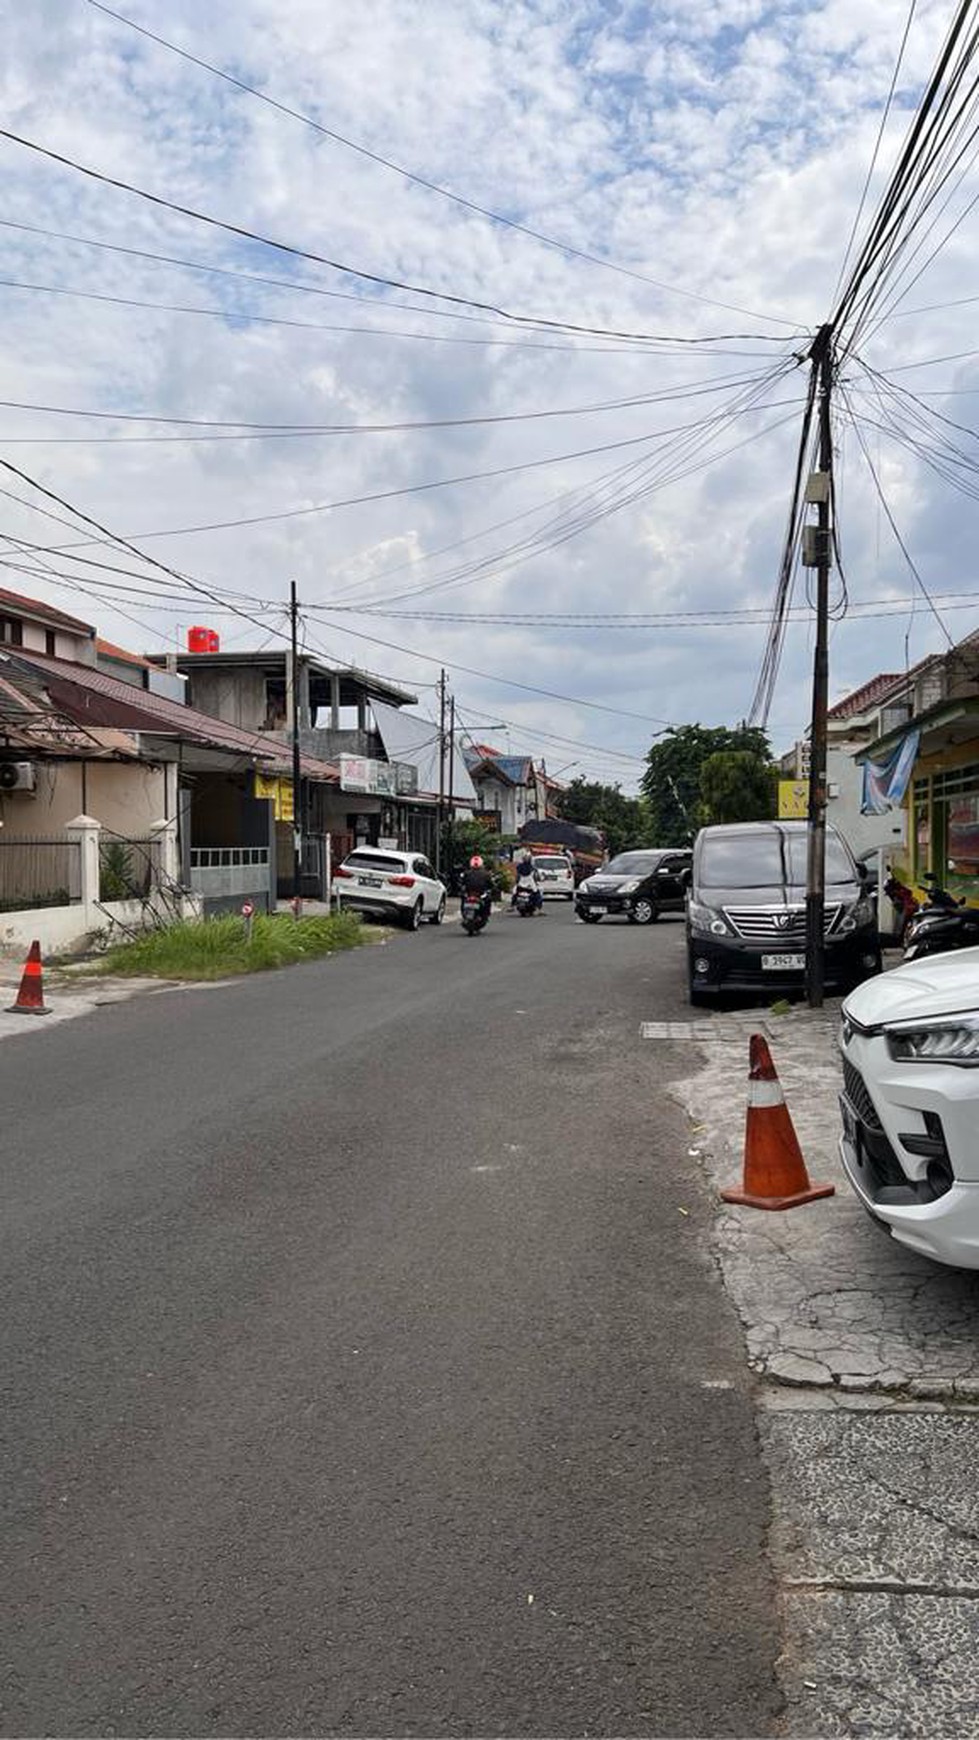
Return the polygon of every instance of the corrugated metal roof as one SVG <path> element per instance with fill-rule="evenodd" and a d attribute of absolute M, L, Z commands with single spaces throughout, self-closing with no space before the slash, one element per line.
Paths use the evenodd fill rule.
<path fill-rule="evenodd" d="M 56 626 L 84 634 L 90 638 L 95 636 L 95 630 L 93 626 L 71 616 L 43 602 L 0 587 L 0 610 L 11 609 L 20 611 Z"/>
<path fill-rule="evenodd" d="M 274 770 L 291 771 L 291 754 L 288 748 L 261 733 L 248 732 L 170 699 L 140 689 L 99 669 L 19 649 L 8 649 L 11 665 L 21 664 L 42 675 L 53 699 L 82 726 L 95 725 L 119 726 L 148 735 L 167 736 L 224 750 L 262 762 Z M 303 776 L 322 782 L 337 783 L 339 776 L 337 767 L 313 757 L 302 756 Z"/>

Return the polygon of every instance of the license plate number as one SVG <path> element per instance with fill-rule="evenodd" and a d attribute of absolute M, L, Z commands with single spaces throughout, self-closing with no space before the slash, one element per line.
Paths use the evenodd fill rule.
<path fill-rule="evenodd" d="M 359 881 L 360 885 L 375 888 L 379 888 L 383 886 L 383 879 L 371 876 L 360 876 Z"/>
<path fill-rule="evenodd" d="M 761 958 L 762 970 L 767 971 L 777 971 L 782 970 L 803 971 L 805 967 L 805 956 L 801 954 L 764 954 Z"/>
<path fill-rule="evenodd" d="M 604 903 L 596 903 L 592 902 L 589 910 L 594 913 L 605 913 L 607 909 Z"/>

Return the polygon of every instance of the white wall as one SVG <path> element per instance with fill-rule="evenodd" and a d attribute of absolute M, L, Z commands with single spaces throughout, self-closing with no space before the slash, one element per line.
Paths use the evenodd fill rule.
<path fill-rule="evenodd" d="M 25 954 L 34 940 L 40 941 L 42 956 L 84 952 L 90 945 L 93 934 L 105 930 L 113 943 L 127 941 L 124 930 L 113 932 L 111 920 L 131 929 L 137 929 L 146 922 L 147 914 L 140 901 L 120 901 L 93 908 L 80 902 L 69 906 L 22 910 L 0 913 L 0 957 L 17 958 Z M 199 896 L 188 894 L 182 898 L 181 911 L 184 919 L 197 919 L 202 916 L 203 904 Z M 165 922 L 169 921 L 171 914 L 169 907 L 161 914 Z"/>

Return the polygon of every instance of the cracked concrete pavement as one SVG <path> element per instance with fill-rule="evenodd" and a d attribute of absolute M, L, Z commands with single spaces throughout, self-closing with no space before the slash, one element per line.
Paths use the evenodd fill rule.
<path fill-rule="evenodd" d="M 762 1212 L 716 1203 L 714 1253 L 743 1323 L 749 1363 L 758 1377 L 759 1428 L 771 1480 L 773 1515 L 771 1553 L 781 1593 L 783 1632 L 779 1673 L 786 1706 L 782 1727 L 789 1736 L 979 1736 L 979 1689 L 973 1668 L 979 1641 L 979 1518 L 974 1471 L 979 1464 L 979 1274 L 943 1268 L 899 1247 L 871 1222 L 847 1185 L 838 1157 L 838 1004 L 822 1012 L 751 1010 L 683 1023 L 646 1023 L 644 1038 L 696 1046 L 697 1072 L 673 1086 L 691 1121 L 687 1164 L 702 1167 L 716 1191 L 741 1180 L 749 1034 L 760 1031 L 768 1039 L 812 1181 L 835 1183 L 837 1195 L 785 1214 Z"/>
<path fill-rule="evenodd" d="M 710 1025 L 698 1019 L 696 1045 L 706 1067 L 675 1088 L 691 1119 L 691 1152 L 717 1189 L 741 1181 L 749 1034 L 761 1031 L 769 1042 L 812 1181 L 835 1183 L 837 1195 L 788 1213 L 773 1214 L 720 1205 L 715 1226 L 716 1252 L 744 1325 L 753 1370 L 775 1383 L 926 1398 L 979 1401 L 979 1273 L 946 1269 L 897 1245 L 870 1221 L 846 1181 L 838 1156 L 840 1070 L 836 1043 L 837 1009 L 816 1013 L 798 1005 L 779 1017 L 765 1011 L 745 1011 L 721 1018 L 719 1039 L 703 1036 Z"/>
<path fill-rule="evenodd" d="M 794 1735 L 973 1735 L 979 1732 L 979 1696 L 974 1669 L 979 1619 L 979 1517 L 974 1496 L 979 1424 L 973 1415 L 832 1412 L 764 1415 L 762 1436 L 776 1500 L 772 1552 L 780 1573 L 785 1640 L 780 1673 L 789 1713 L 787 1731 Z"/>

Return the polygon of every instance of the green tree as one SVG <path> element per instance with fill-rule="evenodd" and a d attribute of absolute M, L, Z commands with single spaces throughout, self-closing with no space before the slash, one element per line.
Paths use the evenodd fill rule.
<path fill-rule="evenodd" d="M 649 819 L 646 805 L 641 798 L 633 798 L 623 794 L 619 786 L 587 781 L 579 777 L 572 781 L 558 799 L 556 807 L 561 818 L 580 825 L 598 828 L 605 834 L 608 848 L 611 855 L 628 848 L 649 843 Z"/>
<path fill-rule="evenodd" d="M 483 823 L 475 820 L 453 820 L 444 822 L 442 829 L 442 874 L 452 891 L 456 891 L 462 872 L 476 853 L 482 857 L 496 887 L 502 884 L 498 861 L 501 842 L 500 836 Z"/>
<path fill-rule="evenodd" d="M 701 776 L 701 798 L 705 819 L 712 823 L 727 823 L 773 819 L 776 813 L 777 801 L 776 774 L 771 762 L 748 750 L 727 750 L 715 752 L 704 761 Z"/>
<path fill-rule="evenodd" d="M 701 789 L 702 769 L 708 758 L 720 752 L 737 751 L 747 752 L 767 762 L 771 759 L 766 733 L 755 726 L 709 727 L 693 724 L 670 728 L 649 751 L 641 784 L 649 809 L 652 845 L 665 847 L 688 844 L 699 827 L 707 820 Z"/>

